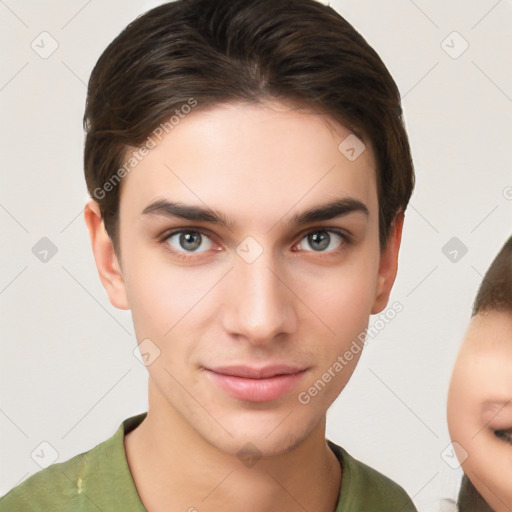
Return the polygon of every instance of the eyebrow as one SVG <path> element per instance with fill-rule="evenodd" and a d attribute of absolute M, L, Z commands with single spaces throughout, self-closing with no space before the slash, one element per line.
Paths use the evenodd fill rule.
<path fill-rule="evenodd" d="M 205 207 L 184 204 L 161 199 L 153 202 L 142 210 L 142 215 L 150 215 L 174 218 L 175 217 L 191 221 L 202 221 L 217 224 L 224 224 L 230 229 L 234 228 L 236 224 L 233 220 L 228 218 L 221 212 Z M 298 226 L 314 222 L 324 221 L 347 215 L 353 213 L 361 213 L 368 217 L 369 211 L 366 205 L 356 198 L 347 197 L 334 200 L 325 204 L 316 206 L 291 217 L 289 224 Z"/>

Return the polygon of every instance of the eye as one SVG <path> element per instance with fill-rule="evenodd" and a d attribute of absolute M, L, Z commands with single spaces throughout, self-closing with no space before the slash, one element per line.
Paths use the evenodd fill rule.
<path fill-rule="evenodd" d="M 169 232 L 161 238 L 161 242 L 165 244 L 165 248 L 175 256 L 185 259 L 191 258 L 194 253 L 204 253 L 212 249 L 214 244 L 208 235 L 204 231 L 193 229 L 182 229 Z M 313 248 L 313 251 L 305 250 L 308 252 L 320 252 L 324 253 L 329 252 L 336 253 L 343 249 L 346 244 L 350 242 L 350 236 L 339 230 L 327 229 L 317 229 L 306 234 L 301 240 L 298 245 L 300 246 L 304 240 Z"/>
<path fill-rule="evenodd" d="M 335 252 L 343 247 L 348 241 L 348 236 L 339 230 L 317 229 L 315 231 L 311 231 L 299 242 L 299 246 L 305 239 L 309 246 L 313 248 L 313 251 L 305 250 L 308 252 Z M 338 244 L 336 244 L 336 239 L 338 240 Z"/>
<path fill-rule="evenodd" d="M 512 427 L 511 429 L 503 430 L 495 430 L 494 432 L 495 436 L 504 441 L 510 443 L 508 444 L 512 444 Z"/>
<path fill-rule="evenodd" d="M 175 231 L 167 235 L 163 240 L 169 247 L 172 252 L 179 255 L 183 255 L 188 253 L 205 252 L 212 248 L 213 243 L 206 234 L 200 231 L 192 230 L 183 230 L 181 231 Z M 204 250 L 199 250 L 202 246 Z"/>

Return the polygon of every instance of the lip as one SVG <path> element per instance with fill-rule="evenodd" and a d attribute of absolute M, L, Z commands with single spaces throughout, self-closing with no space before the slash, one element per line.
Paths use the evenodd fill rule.
<path fill-rule="evenodd" d="M 223 390 L 232 396 L 241 400 L 252 402 L 265 402 L 275 400 L 287 394 L 295 388 L 306 372 L 307 368 L 283 364 L 259 367 L 260 368 L 240 365 L 204 368 L 206 375 Z"/>

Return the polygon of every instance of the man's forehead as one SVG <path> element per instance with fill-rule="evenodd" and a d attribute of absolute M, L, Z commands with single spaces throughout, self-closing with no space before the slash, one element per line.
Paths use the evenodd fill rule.
<path fill-rule="evenodd" d="M 138 218 L 137 222 L 150 222 L 162 220 L 185 220 L 208 223 L 219 226 L 224 225 L 228 229 L 234 231 L 242 227 L 263 226 L 265 231 L 269 231 L 277 224 L 298 228 L 309 224 L 344 218 L 360 224 L 369 220 L 376 220 L 378 203 L 374 186 L 368 183 L 357 186 L 342 186 L 334 179 L 321 186 L 313 187 L 309 189 L 285 187 L 280 190 L 260 184 L 256 187 L 237 185 L 221 180 L 214 180 L 208 184 L 189 180 L 183 172 L 182 176 L 160 181 L 145 180 L 139 186 L 135 186 L 135 181 L 122 193 L 121 204 L 132 219 Z"/>
<path fill-rule="evenodd" d="M 372 152 L 359 141 L 333 137 L 332 127 L 322 122 L 322 134 L 318 135 L 318 126 L 312 130 L 310 122 L 303 123 L 305 117 L 293 112 L 289 114 L 296 117 L 292 124 L 301 122 L 301 126 L 293 133 L 274 131 L 270 136 L 265 132 L 269 127 L 259 122 L 251 133 L 261 134 L 261 146 L 253 145 L 235 131 L 229 131 L 230 137 L 223 137 L 209 131 L 195 130 L 202 120 L 216 114 L 212 111 L 196 114 L 195 125 L 186 120 L 137 163 L 126 177 L 128 183 L 122 195 L 128 192 L 131 202 L 141 212 L 159 197 L 188 204 L 225 204 L 240 203 L 268 208 L 278 204 L 280 210 L 286 211 L 300 202 L 301 205 L 325 202 L 315 199 L 328 196 L 358 201 L 368 210 L 372 209 L 370 198 L 373 191 L 376 196 L 376 176 Z M 275 119 L 272 114 L 268 119 L 268 125 L 272 125 Z M 219 109 L 220 121 L 227 110 Z M 308 134 L 316 138 L 308 143 Z"/>
<path fill-rule="evenodd" d="M 313 161 L 326 153 L 331 153 L 331 158 L 339 152 L 356 168 L 361 161 L 373 168 L 375 163 L 371 142 L 367 140 L 363 141 L 345 126 L 327 114 L 276 102 L 269 104 L 236 103 L 232 104 L 222 104 L 202 109 L 198 107 L 178 122 L 172 129 L 168 129 L 156 138 L 150 134 L 151 147 L 145 160 L 168 160 L 168 153 L 171 149 L 175 152 L 181 148 L 187 151 L 187 159 L 228 155 L 234 158 L 246 152 L 248 162 L 255 151 L 259 160 L 275 157 L 290 159 L 305 159 Z M 138 148 L 132 147 L 125 156 L 126 160 L 133 152 L 137 153 Z"/>
<path fill-rule="evenodd" d="M 231 230 L 258 219 L 270 227 L 279 222 L 299 226 L 341 217 L 360 218 L 360 222 L 377 216 L 378 201 L 376 195 L 376 185 L 367 178 L 365 182 L 360 175 L 356 181 L 340 181 L 334 168 L 327 172 L 334 173 L 332 177 L 325 176 L 313 187 L 309 179 L 300 184 L 277 186 L 262 181 L 255 186 L 251 180 L 244 184 L 244 179 L 232 180 L 225 178 L 211 179 L 207 182 L 197 177 L 191 179 L 183 169 L 161 179 L 134 180 L 121 194 L 121 203 L 130 210 L 130 217 L 163 218 L 181 218 L 185 220 L 210 222 L 214 224 L 223 224 Z"/>

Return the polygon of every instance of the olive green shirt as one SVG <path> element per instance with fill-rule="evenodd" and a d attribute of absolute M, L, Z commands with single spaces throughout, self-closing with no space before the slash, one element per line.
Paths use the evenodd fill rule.
<path fill-rule="evenodd" d="M 138 426 L 146 416 L 147 412 L 125 419 L 113 436 L 91 449 L 64 462 L 54 464 L 30 476 L 0 499 L 0 512 L 147 512 L 138 494 L 127 462 L 123 439 L 124 435 Z M 382 474 L 353 458 L 342 448 L 328 440 L 328 444 L 336 455 L 343 469 L 339 500 L 335 512 L 418 512 L 404 489 Z"/>

